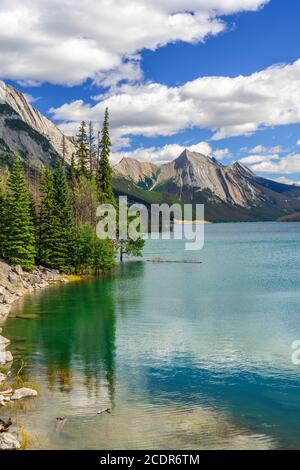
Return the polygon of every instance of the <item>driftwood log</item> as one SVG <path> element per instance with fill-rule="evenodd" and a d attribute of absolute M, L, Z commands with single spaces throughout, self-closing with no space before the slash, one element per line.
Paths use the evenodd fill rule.
<path fill-rule="evenodd" d="M 105 408 L 107 409 L 103 409 L 97 412 L 98 416 L 99 415 L 106 413 L 111 414 L 111 409 L 109 408 Z"/>

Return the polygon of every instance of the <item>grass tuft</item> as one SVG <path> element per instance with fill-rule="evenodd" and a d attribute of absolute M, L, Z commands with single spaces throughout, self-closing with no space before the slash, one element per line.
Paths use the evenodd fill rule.
<path fill-rule="evenodd" d="M 20 436 L 21 446 L 20 450 L 26 450 L 28 448 L 29 442 L 29 437 L 27 431 L 23 428 L 21 431 Z"/>

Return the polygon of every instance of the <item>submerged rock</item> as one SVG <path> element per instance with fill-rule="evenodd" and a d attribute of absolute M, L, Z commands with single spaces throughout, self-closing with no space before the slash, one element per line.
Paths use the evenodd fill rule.
<path fill-rule="evenodd" d="M 0 450 L 17 450 L 21 448 L 21 444 L 20 443 L 16 437 L 9 433 L 1 433 L 0 436 Z"/>
<path fill-rule="evenodd" d="M 22 319 L 26 319 L 24 320 L 33 319 L 37 319 L 38 317 L 38 315 L 32 314 L 19 314 L 15 316 L 17 317 L 15 318 Z"/>
<path fill-rule="evenodd" d="M 11 352 L 10 351 L 6 351 L 6 362 L 13 362 L 13 356 Z"/>
<path fill-rule="evenodd" d="M 14 393 L 11 398 L 11 400 L 17 400 L 25 398 L 34 397 L 35 397 L 38 395 L 37 391 L 29 388 L 22 388 L 14 391 Z"/>
<path fill-rule="evenodd" d="M 0 395 L 0 405 L 5 407 L 7 402 L 8 402 L 12 399 L 8 396 L 2 395 Z"/>
<path fill-rule="evenodd" d="M 10 340 L 0 335 L 0 344 L 4 344 L 6 345 L 10 343 Z"/>
<path fill-rule="evenodd" d="M 7 346 L 10 342 L 9 340 L 4 337 L 0 335 L 0 355 L 1 353 L 1 352 L 5 351 L 5 350 Z"/>
<path fill-rule="evenodd" d="M 5 401 L 6 403 L 6 401 L 2 395 L 0 395 L 0 406 L 4 406 L 5 408 L 6 404 Z"/>
<path fill-rule="evenodd" d="M 8 363 L 13 362 L 13 357 L 11 352 L 9 351 L 0 351 L 0 365 L 6 365 Z"/>

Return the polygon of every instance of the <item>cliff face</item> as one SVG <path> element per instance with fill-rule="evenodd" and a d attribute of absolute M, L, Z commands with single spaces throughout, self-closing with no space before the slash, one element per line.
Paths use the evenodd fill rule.
<path fill-rule="evenodd" d="M 114 167 L 114 175 L 121 178 L 130 179 L 136 184 L 143 186 L 148 189 L 151 189 L 153 185 L 156 181 L 159 171 L 159 167 L 151 163 L 144 162 L 140 162 L 134 159 L 130 158 L 123 158 L 119 164 Z"/>
<path fill-rule="evenodd" d="M 39 167 L 46 163 L 51 164 L 58 156 L 63 157 L 63 145 L 64 147 L 64 159 L 70 163 L 72 155 L 75 151 L 75 146 L 71 138 L 64 136 L 58 127 L 38 111 L 32 107 L 24 95 L 13 88 L 0 81 L 0 153 L 13 153 L 18 151 L 24 159 L 28 159 L 30 165 Z"/>
<path fill-rule="evenodd" d="M 250 172 L 242 175 L 235 166 L 226 167 L 216 160 L 198 153 L 193 153 L 185 150 L 176 160 L 161 167 L 156 184 L 162 184 L 171 179 L 177 186 L 179 195 L 181 190 L 187 187 L 192 188 L 198 188 L 202 190 L 208 190 L 221 200 L 227 203 L 248 207 L 249 205 L 262 197 L 261 193 L 251 183 Z"/>

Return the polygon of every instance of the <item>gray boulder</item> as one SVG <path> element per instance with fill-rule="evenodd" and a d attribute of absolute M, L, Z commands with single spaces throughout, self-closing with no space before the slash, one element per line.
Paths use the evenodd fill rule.
<path fill-rule="evenodd" d="M 14 394 L 12 395 L 11 400 L 17 400 L 25 398 L 34 397 L 35 397 L 38 395 L 37 391 L 34 390 L 29 388 L 22 388 L 14 391 Z"/>
<path fill-rule="evenodd" d="M 0 345 L 5 344 L 3 345 L 8 345 L 10 342 L 10 340 L 0 335 Z"/>
<path fill-rule="evenodd" d="M 6 396 L 0 395 L 0 405 L 5 407 L 7 402 L 8 402 L 12 399 L 10 397 Z"/>
<path fill-rule="evenodd" d="M 20 443 L 16 437 L 9 433 L 1 433 L 0 436 L 0 450 L 17 450 L 21 448 L 21 444 Z"/>
<path fill-rule="evenodd" d="M 11 352 L 9 351 L 0 351 L 0 365 L 6 365 L 8 363 L 13 362 L 13 357 Z"/>
<path fill-rule="evenodd" d="M 29 274 L 31 275 L 28 275 L 27 281 L 29 282 L 32 287 L 33 285 L 33 287 L 40 283 L 41 279 L 38 275 L 34 274 Z"/>
<path fill-rule="evenodd" d="M 8 281 L 15 286 L 17 285 L 19 281 L 19 277 L 12 271 L 8 274 Z"/>
<path fill-rule="evenodd" d="M 0 352 L 6 351 L 5 350 L 6 348 L 9 343 L 9 340 L 6 340 L 6 338 L 0 336 Z"/>
<path fill-rule="evenodd" d="M 2 319 L 6 317 L 9 312 L 10 308 L 10 306 L 8 305 L 0 304 L 0 319 Z"/>
<path fill-rule="evenodd" d="M 23 274 L 23 270 L 21 266 L 18 265 L 14 267 L 13 266 L 12 271 L 19 276 L 22 276 Z"/>

